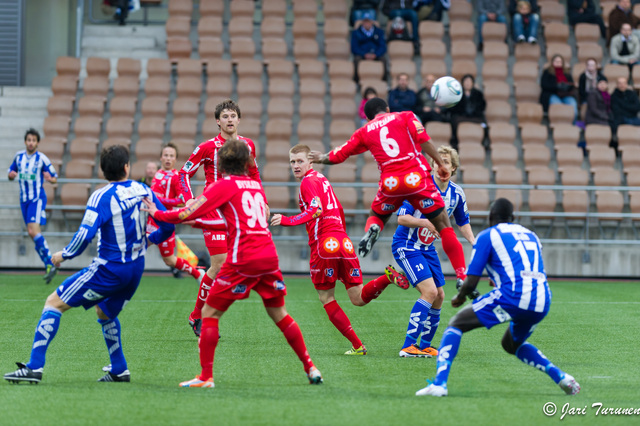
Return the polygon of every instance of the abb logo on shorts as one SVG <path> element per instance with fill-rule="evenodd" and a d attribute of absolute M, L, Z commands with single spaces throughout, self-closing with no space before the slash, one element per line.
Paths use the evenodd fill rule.
<path fill-rule="evenodd" d="M 383 184 L 388 190 L 392 192 L 398 189 L 399 181 L 395 176 L 390 176 L 386 178 L 385 178 L 383 182 Z"/>
<path fill-rule="evenodd" d="M 419 186 L 421 182 L 421 178 L 419 174 L 417 173 L 412 172 L 405 176 L 404 181 L 406 185 L 410 188 L 415 188 Z"/>
<path fill-rule="evenodd" d="M 325 239 L 323 243 L 323 246 L 328 253 L 334 253 L 339 250 L 340 245 L 337 239 L 333 237 L 328 237 L 330 238 Z"/>
<path fill-rule="evenodd" d="M 343 246 L 348 254 L 353 254 L 354 250 L 354 248 L 353 244 L 349 238 L 344 238 L 343 241 Z"/>

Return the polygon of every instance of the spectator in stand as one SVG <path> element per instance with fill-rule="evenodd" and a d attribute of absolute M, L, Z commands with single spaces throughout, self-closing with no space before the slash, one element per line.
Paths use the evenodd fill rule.
<path fill-rule="evenodd" d="M 141 178 L 140 178 L 139 182 L 146 184 L 147 186 L 151 186 L 154 178 L 159 169 L 158 167 L 158 163 L 151 161 L 149 161 L 146 166 L 145 170 L 145 174 L 146 175 Z"/>
<path fill-rule="evenodd" d="M 411 34 L 414 46 L 414 53 L 416 56 L 420 54 L 420 44 L 418 32 L 418 15 L 413 6 L 413 0 L 385 0 L 382 7 L 382 12 L 391 20 L 397 17 L 401 17 L 403 20 L 411 22 L 412 27 Z"/>
<path fill-rule="evenodd" d="M 386 63 L 385 56 L 387 51 L 387 47 L 385 38 L 384 31 L 375 25 L 374 26 L 373 15 L 368 12 L 362 15 L 362 24 L 355 30 L 351 33 L 351 51 L 353 56 L 354 66 L 354 81 L 359 82 L 358 70 L 358 63 L 362 60 L 370 60 L 381 61 L 385 66 L 385 76 L 386 74 Z"/>
<path fill-rule="evenodd" d="M 585 117 L 585 122 L 587 125 L 592 124 L 600 124 L 611 125 L 612 119 L 611 100 L 611 96 L 608 91 L 608 79 L 604 76 L 598 76 L 597 86 L 596 89 L 589 92 L 587 98 L 587 107 Z"/>
<path fill-rule="evenodd" d="M 526 41 L 532 44 L 537 43 L 537 37 L 539 22 L 537 0 L 510 0 L 509 5 L 509 12 L 512 18 L 513 32 L 513 37 L 516 42 L 521 43 Z"/>
<path fill-rule="evenodd" d="M 602 39 L 606 39 L 606 29 L 602 15 L 596 12 L 595 5 L 593 0 L 567 0 L 567 13 L 570 26 L 574 26 L 578 23 L 590 23 L 599 25 Z"/>
<path fill-rule="evenodd" d="M 585 71 L 579 76 L 579 99 L 580 105 L 586 104 L 588 95 L 591 91 L 596 90 L 597 83 L 601 77 L 604 77 L 604 75 L 598 66 L 595 58 L 588 58 L 585 67 Z"/>
<path fill-rule="evenodd" d="M 630 71 L 636 63 L 640 60 L 640 41 L 636 35 L 632 33 L 631 25 L 627 23 L 623 23 L 620 32 L 611 39 L 610 49 L 611 63 L 616 64 L 628 65 Z"/>
<path fill-rule="evenodd" d="M 377 14 L 380 2 L 380 0 L 354 0 L 351 8 L 350 17 L 350 26 L 356 27 L 357 23 L 363 19 L 363 15 L 367 13 L 371 16 L 373 20 L 377 20 Z"/>
<path fill-rule="evenodd" d="M 611 96 L 611 106 L 614 119 L 614 126 L 616 130 L 618 125 L 625 124 L 640 126 L 640 118 L 637 116 L 640 111 L 640 100 L 638 96 L 633 90 L 628 87 L 628 80 L 624 77 L 619 77 L 617 80 L 616 88 Z"/>
<path fill-rule="evenodd" d="M 460 122 L 469 122 L 480 123 L 485 130 L 485 139 L 487 135 L 487 129 L 485 113 L 486 103 L 483 93 L 478 89 L 474 87 L 475 83 L 474 77 L 469 74 L 465 74 L 462 79 L 463 95 L 460 101 L 453 107 L 448 110 L 451 115 L 451 119 L 452 137 L 450 143 L 453 148 L 457 150 L 458 146 L 457 128 Z"/>
<path fill-rule="evenodd" d="M 442 122 L 446 121 L 441 108 L 435 104 L 435 102 L 431 95 L 431 88 L 436 80 L 435 75 L 429 74 L 423 77 L 424 87 L 419 90 L 416 96 L 417 100 L 415 108 L 415 111 L 424 125 L 430 121 L 435 121 Z"/>
<path fill-rule="evenodd" d="M 608 18 L 609 26 L 609 35 L 608 44 L 614 36 L 620 33 L 621 28 L 624 23 L 630 24 L 635 35 L 640 38 L 640 31 L 638 28 L 640 24 L 640 17 L 634 15 L 630 0 L 619 0 L 616 8 L 611 11 Z"/>
<path fill-rule="evenodd" d="M 413 111 L 416 104 L 416 92 L 409 88 L 409 75 L 405 73 L 401 73 L 396 76 L 397 85 L 395 89 L 389 91 L 388 100 L 390 112 Z"/>
<path fill-rule="evenodd" d="M 483 43 L 482 34 L 482 28 L 484 23 L 489 21 L 503 23 L 506 25 L 506 4 L 504 0 L 477 0 L 478 26 L 478 50 L 482 50 Z"/>
<path fill-rule="evenodd" d="M 540 102 L 547 113 L 550 104 L 564 104 L 573 106 L 575 121 L 578 117 L 578 112 L 576 96 L 576 88 L 571 73 L 566 70 L 564 60 L 561 55 L 556 54 L 552 57 L 550 66 L 544 70 L 541 79 L 541 89 Z"/>
<path fill-rule="evenodd" d="M 378 97 L 377 92 L 373 87 L 367 87 L 364 91 L 362 96 L 362 100 L 359 107 L 358 114 L 361 120 L 361 125 L 365 125 L 368 121 L 368 120 L 364 111 L 364 106 L 368 100 L 373 98 Z"/>
<path fill-rule="evenodd" d="M 442 15 L 443 10 L 448 10 L 451 4 L 451 0 L 417 0 L 415 3 L 415 9 L 417 12 L 419 21 L 427 20 L 436 21 L 441 21 Z"/>

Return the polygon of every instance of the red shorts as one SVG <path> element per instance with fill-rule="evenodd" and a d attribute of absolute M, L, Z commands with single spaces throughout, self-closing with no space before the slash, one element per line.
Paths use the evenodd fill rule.
<path fill-rule="evenodd" d="M 207 304 L 214 307 L 218 305 L 214 300 L 221 299 L 239 300 L 248 298 L 251 290 L 257 292 L 263 300 L 278 298 L 286 295 L 286 287 L 279 267 L 277 258 L 265 260 L 261 259 L 259 267 L 242 265 L 241 267 L 225 262 L 220 269 L 207 297 Z"/>
<path fill-rule="evenodd" d="M 379 184 L 379 188 L 375 198 L 371 205 L 372 210 L 380 215 L 388 215 L 398 210 L 404 200 L 409 201 L 413 207 L 420 211 L 428 217 L 438 210 L 444 208 L 444 202 L 438 190 L 430 177 L 424 173 L 417 171 L 413 171 L 403 175 L 386 174 L 382 176 Z"/>
<path fill-rule="evenodd" d="M 175 231 L 168 239 L 158 245 L 159 250 L 162 257 L 166 257 L 173 256 L 175 253 L 176 242 L 175 241 Z M 157 224 L 150 218 L 147 224 L 146 231 L 147 235 L 148 235 L 154 232 L 158 229 Z"/>
<path fill-rule="evenodd" d="M 203 230 L 203 234 L 206 246 L 211 257 L 212 256 L 227 253 L 227 233 L 215 231 Z"/>
<path fill-rule="evenodd" d="M 319 238 L 317 243 L 311 246 L 310 273 L 312 282 L 317 290 L 328 290 L 334 288 L 337 280 L 341 280 L 347 289 L 362 284 L 362 274 L 358 258 L 355 254 L 353 244 L 346 234 L 336 234 Z"/>

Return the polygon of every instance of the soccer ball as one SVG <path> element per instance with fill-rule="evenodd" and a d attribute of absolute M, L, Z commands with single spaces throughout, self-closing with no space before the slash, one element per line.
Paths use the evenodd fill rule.
<path fill-rule="evenodd" d="M 462 97 L 462 86 L 454 77 L 446 76 L 436 80 L 431 89 L 431 95 L 434 100 L 436 105 L 447 108 L 452 107 L 458 103 Z"/>

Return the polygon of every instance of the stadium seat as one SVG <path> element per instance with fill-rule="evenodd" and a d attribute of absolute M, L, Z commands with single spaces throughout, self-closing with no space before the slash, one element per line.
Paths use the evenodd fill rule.
<path fill-rule="evenodd" d="M 73 110 L 74 98 L 67 96 L 53 96 L 48 99 L 47 104 L 47 111 L 49 116 L 60 116 L 70 118 Z"/>
<path fill-rule="evenodd" d="M 306 79 L 308 78 L 317 80 L 323 78 L 325 67 L 324 62 L 312 59 L 301 59 L 296 61 L 298 72 L 300 79 Z M 353 67 L 350 61 L 334 60 L 329 62 L 330 67 L 330 79 L 341 77 L 351 78 L 353 71 Z M 338 73 L 338 68 L 346 66 L 350 69 L 346 74 L 342 73 L 343 74 Z M 331 72 L 332 65 L 334 73 Z"/>
<path fill-rule="evenodd" d="M 113 86 L 113 92 L 115 96 L 138 97 L 139 87 L 139 81 L 138 77 L 124 75 L 115 79 Z"/>
<path fill-rule="evenodd" d="M 201 96 L 202 92 L 202 79 L 199 77 L 182 77 L 178 79 L 176 85 L 176 96 L 186 98 L 191 98 L 199 100 Z"/>
<path fill-rule="evenodd" d="M 237 86 L 237 93 L 239 97 L 248 98 L 260 98 L 264 90 L 261 79 L 249 78 L 239 78 Z"/>
<path fill-rule="evenodd" d="M 60 197 L 62 204 L 68 206 L 73 205 L 82 206 L 86 206 L 89 196 L 89 190 L 90 186 L 89 184 L 75 183 L 67 183 L 63 184 L 60 190 Z"/>
<path fill-rule="evenodd" d="M 423 61 L 426 60 L 440 60 L 446 56 L 446 45 L 442 41 L 436 40 L 431 40 L 427 43 L 422 43 L 420 49 L 420 55 Z M 421 23 L 435 23 L 432 21 L 424 21 Z"/>
<path fill-rule="evenodd" d="M 532 61 L 524 60 L 515 62 L 512 69 L 512 75 L 513 79 L 516 84 L 520 81 L 537 81 L 539 73 L 539 66 L 537 61 Z"/>
<path fill-rule="evenodd" d="M 95 162 L 91 160 L 79 160 L 73 159 L 65 164 L 65 178 L 70 179 L 87 179 L 93 177 L 93 171 L 95 164 Z"/>
<path fill-rule="evenodd" d="M 288 51 L 287 43 L 281 39 L 268 39 L 262 38 L 262 56 L 265 61 L 278 60 L 283 60 L 287 57 Z"/>
<path fill-rule="evenodd" d="M 507 44 L 502 41 L 484 41 L 483 48 L 483 56 L 485 61 L 490 60 L 495 60 L 502 61 L 506 62 L 509 56 L 509 49 Z M 528 43 L 527 46 L 531 46 Z M 516 45 L 521 46 L 522 44 Z"/>
<path fill-rule="evenodd" d="M 288 187 L 270 186 L 265 186 L 264 188 L 265 194 L 269 204 L 270 210 L 275 212 L 279 209 L 288 209 L 290 204 L 291 199 Z"/>
<path fill-rule="evenodd" d="M 589 160 L 591 168 L 598 167 L 606 167 L 613 168 L 616 160 L 615 150 L 605 145 L 587 145 L 587 150 L 589 153 Z"/>
<path fill-rule="evenodd" d="M 409 78 L 409 86 L 415 91 L 417 91 L 417 87 L 411 87 L 415 84 L 416 66 L 414 60 L 402 59 L 395 59 L 390 64 L 390 70 L 392 76 L 396 76 L 401 73 L 408 74 Z"/>
<path fill-rule="evenodd" d="M 232 18 L 241 17 L 248 17 L 253 20 L 253 18 L 255 7 L 255 2 L 248 0 L 235 0 L 229 3 L 230 5 L 230 11 Z"/>
<path fill-rule="evenodd" d="M 224 13 L 224 6 L 225 0 L 200 0 L 199 11 L 201 19 L 205 17 L 221 17 Z"/>
<path fill-rule="evenodd" d="M 323 12 L 325 20 L 325 26 L 327 20 L 340 20 L 346 22 L 348 11 L 348 7 L 347 3 L 341 0 L 323 0 Z"/>
<path fill-rule="evenodd" d="M 547 43 L 546 52 L 546 56 L 547 62 L 550 62 L 552 57 L 556 55 L 560 55 L 564 59 L 564 63 L 568 66 L 571 62 L 572 54 L 572 49 L 568 42 L 561 42 L 557 43 L 553 42 L 551 43 Z"/>
<path fill-rule="evenodd" d="M 144 98 L 141 105 L 141 112 L 143 117 L 158 117 L 164 119 L 166 118 L 168 107 L 168 97 L 149 96 Z"/>
<path fill-rule="evenodd" d="M 482 72 L 483 83 L 485 84 L 492 81 L 505 82 L 508 76 L 508 70 L 506 60 L 485 60 L 483 65 Z M 506 100 L 506 97 L 501 99 Z M 486 95 L 489 93 L 485 93 L 485 97 Z"/>
<path fill-rule="evenodd" d="M 388 93 L 389 89 L 389 86 L 387 82 L 383 80 L 360 80 L 360 87 L 371 87 L 375 89 L 379 98 L 387 98 Z M 411 88 L 412 82 L 410 81 L 409 87 Z M 334 96 L 332 92 L 332 98 Z"/>
<path fill-rule="evenodd" d="M 359 78 L 364 80 L 373 79 L 371 80 L 377 79 L 382 80 L 385 76 L 384 64 L 380 61 L 374 61 L 362 60 L 358 62 L 358 74 Z M 396 72 L 393 67 L 393 66 L 397 61 L 392 62 L 392 73 L 396 76 Z M 413 75 L 415 75 L 415 64 L 414 66 Z"/>
<path fill-rule="evenodd" d="M 340 164 L 339 166 L 331 167 L 329 168 L 328 177 L 331 182 L 341 182 L 352 183 L 356 181 L 356 165 L 352 163 L 346 164 Z M 356 197 L 353 201 L 355 206 Z M 339 197 L 338 197 L 341 201 L 343 200 Z"/>
<path fill-rule="evenodd" d="M 265 134 L 268 140 L 280 140 L 287 141 L 291 138 L 292 130 L 292 119 L 271 119 L 266 122 Z M 305 124 L 305 120 L 300 120 L 298 127 L 298 131 Z M 316 131 L 315 136 L 319 135 Z"/>
<path fill-rule="evenodd" d="M 586 126 L 585 133 L 585 139 L 587 143 L 587 146 L 592 146 L 597 145 L 604 146 L 608 146 L 611 140 L 612 136 L 610 125 L 590 124 Z"/>
<path fill-rule="evenodd" d="M 449 123 L 433 122 L 428 122 L 426 125 L 427 132 L 434 142 L 435 143 L 448 143 L 451 138 L 451 127 Z M 466 136 L 464 139 L 460 138 L 460 126 L 458 129 L 460 141 L 461 144 L 467 141 Z M 461 126 L 467 123 L 460 123 Z M 477 131 L 474 131 L 474 134 L 477 134 Z M 477 143 L 481 142 L 481 138 Z"/>
<path fill-rule="evenodd" d="M 334 186 L 333 189 L 336 197 L 342 206 L 345 212 L 345 216 L 350 216 L 350 211 L 356 210 L 358 198 L 356 188 L 350 187 L 344 187 Z M 332 177 L 331 181 L 339 182 L 341 180 Z M 331 168 L 331 173 L 336 173 L 336 167 Z"/>
<path fill-rule="evenodd" d="M 574 33 L 577 43 L 588 42 L 592 42 L 597 43 L 601 36 L 598 24 L 586 23 L 577 23 L 574 27 Z"/>
<path fill-rule="evenodd" d="M 184 118 L 197 117 L 199 112 L 199 108 L 200 104 L 199 99 L 193 98 L 176 98 L 173 103 L 172 110 L 174 118 Z"/>
<path fill-rule="evenodd" d="M 460 39 L 458 40 L 453 40 L 451 43 L 450 53 L 453 61 L 460 60 L 475 60 L 477 52 L 477 48 L 475 44 L 472 39 Z M 412 50 L 412 46 L 410 43 L 409 46 Z"/>
<path fill-rule="evenodd" d="M 260 174 L 263 181 L 268 182 L 288 182 L 290 179 L 290 167 L 288 161 L 284 162 L 270 162 L 265 165 L 262 169 Z"/>
<path fill-rule="evenodd" d="M 234 57 L 234 61 L 237 75 L 239 79 L 245 77 L 258 78 L 262 78 L 263 68 L 263 62 L 256 60 L 247 58 L 241 59 L 235 59 Z"/>
<path fill-rule="evenodd" d="M 110 60 L 106 58 L 94 57 L 88 57 L 86 63 L 86 71 L 88 76 L 90 77 L 94 76 L 108 78 L 110 71 Z"/>
<path fill-rule="evenodd" d="M 92 162 L 95 162 L 99 140 L 98 138 L 76 138 L 69 144 L 69 153 L 72 160 L 84 160 Z"/>
<path fill-rule="evenodd" d="M 171 83 L 169 77 L 151 76 L 145 80 L 145 97 L 152 97 L 156 96 L 168 98 L 169 94 L 171 90 Z"/>
<path fill-rule="evenodd" d="M 404 41 L 396 40 L 388 43 L 388 54 L 389 58 L 392 62 L 398 59 L 403 59 L 412 60 L 414 53 L 414 47 L 412 41 Z"/>
<path fill-rule="evenodd" d="M 487 121 L 490 127 L 494 123 L 509 122 L 512 115 L 511 104 L 504 100 L 491 100 L 487 101 L 487 105 L 485 113 Z"/>
<path fill-rule="evenodd" d="M 178 154 L 177 159 L 177 164 L 184 164 L 187 160 L 193 151 L 195 149 L 196 145 L 195 141 L 191 138 L 186 139 L 180 138 L 172 138 L 171 142 L 177 147 Z"/>
<path fill-rule="evenodd" d="M 68 135 L 70 127 L 70 121 L 71 121 L 69 117 L 55 116 L 50 116 L 45 118 L 43 126 L 43 130 L 44 134 L 47 138 L 51 138 L 58 137 L 66 139 Z"/>
<path fill-rule="evenodd" d="M 481 145 L 477 144 L 464 144 L 464 148 L 462 145 L 458 147 L 460 160 L 460 165 L 473 165 L 484 166 L 485 158 L 485 150 Z"/>
<path fill-rule="evenodd" d="M 575 114 L 574 109 L 571 105 L 561 104 L 550 104 L 548 114 L 551 127 L 555 126 L 557 124 L 562 123 L 571 124 L 575 118 Z"/>
<path fill-rule="evenodd" d="M 343 119 L 345 120 L 332 120 L 330 126 L 329 135 L 331 140 L 342 140 L 346 141 L 349 140 L 356 129 L 353 120 Z"/>
<path fill-rule="evenodd" d="M 622 214 L 624 206 L 624 199 L 622 193 L 618 191 L 595 191 L 596 203 L 596 208 L 598 213 L 603 213 L 617 215 L 621 216 L 605 217 L 598 217 L 598 225 L 600 233 L 600 238 L 605 239 L 609 238 L 614 239 L 616 238 L 622 219 L 621 213 Z"/>
<path fill-rule="evenodd" d="M 187 77 L 201 78 L 203 73 L 203 67 L 202 62 L 198 59 L 181 59 L 177 61 L 176 71 L 179 79 Z"/>
<path fill-rule="evenodd" d="M 344 98 L 353 100 L 356 92 L 356 84 L 352 80 L 348 79 L 332 79 L 330 82 L 330 94 L 332 99 L 340 99 Z"/>
<path fill-rule="evenodd" d="M 220 39 L 222 35 L 223 25 L 222 14 L 214 16 L 202 16 L 198 21 L 197 27 L 198 37 L 201 41 L 204 38 L 209 38 Z M 201 5 L 202 8 L 202 2 Z"/>
<path fill-rule="evenodd" d="M 587 191 L 583 190 L 564 190 L 562 193 L 562 206 L 564 212 L 573 214 L 572 216 L 565 218 L 565 228 L 568 238 L 576 238 L 571 228 L 577 228 L 579 231 L 578 238 L 584 237 L 586 230 L 586 214 L 589 210 L 589 197 Z"/>
<path fill-rule="evenodd" d="M 591 172 L 593 173 L 593 177 L 594 185 L 599 186 L 621 186 L 621 176 L 620 171 L 611 167 L 600 167 L 592 167 Z"/>
<path fill-rule="evenodd" d="M 452 62 L 451 75 L 459 81 L 461 81 L 463 76 L 467 74 L 477 75 L 477 69 L 475 60 L 457 59 Z"/>
<path fill-rule="evenodd" d="M 201 132 L 205 139 L 211 138 L 219 133 L 219 127 L 212 113 L 210 118 L 206 118 L 203 122 Z"/>
<path fill-rule="evenodd" d="M 471 220 L 475 222 L 476 221 L 482 217 L 480 216 L 476 216 L 477 212 L 488 212 L 490 203 L 489 193 L 487 189 L 481 188 L 470 188 L 465 190 L 466 201 L 468 209 L 471 213 Z M 481 222 L 483 222 L 487 219 L 482 218 Z"/>
<path fill-rule="evenodd" d="M 63 137 L 58 136 L 44 137 L 42 138 L 39 144 L 38 150 L 46 155 L 54 165 L 59 172 L 61 166 L 65 148 L 67 141 L 67 134 Z"/>
<path fill-rule="evenodd" d="M 489 170 L 482 166 L 472 165 L 461 166 L 462 173 L 462 177 L 461 181 L 465 184 L 488 184 L 490 181 L 490 174 Z"/>
<path fill-rule="evenodd" d="M 113 117 L 108 120 L 106 127 L 106 133 L 109 138 L 120 137 L 130 139 L 133 132 L 133 117 Z"/>
<path fill-rule="evenodd" d="M 125 96 L 115 96 L 111 101 L 109 105 L 109 110 L 111 117 L 115 117 L 119 116 L 124 117 L 134 117 L 136 111 L 137 103 L 137 98 Z"/>
<path fill-rule="evenodd" d="M 268 83 L 267 92 L 270 98 L 274 99 L 277 98 L 292 99 L 295 91 L 294 82 L 291 78 L 270 78 Z"/>
<path fill-rule="evenodd" d="M 547 167 L 550 163 L 551 157 L 550 152 L 547 147 L 543 145 L 531 144 L 523 144 L 523 157 L 526 170 L 527 169 L 538 166 L 542 166 Z"/>
<path fill-rule="evenodd" d="M 98 96 L 106 98 L 109 90 L 109 81 L 107 77 L 101 76 L 89 76 L 84 80 L 83 85 L 83 91 L 85 96 Z"/>
<path fill-rule="evenodd" d="M 118 137 L 114 137 L 112 138 L 108 138 L 103 141 L 101 145 L 101 150 L 103 150 L 109 147 L 117 145 L 121 145 L 126 147 L 129 148 L 131 144 L 131 139 L 127 138 Z M 104 175 L 102 175 L 102 170 L 101 172 L 100 167 L 98 167 L 98 171 L 101 178 L 104 178 Z"/>
<path fill-rule="evenodd" d="M 325 38 L 324 43 L 324 50 L 325 56 L 327 60 L 334 60 L 336 59 L 349 60 L 351 55 L 350 48 L 350 44 L 348 40 L 342 39 L 333 39 Z M 300 57 L 296 56 L 296 59 L 300 59 Z"/>
<path fill-rule="evenodd" d="M 491 142 L 491 158 L 492 164 L 497 165 L 515 165 L 518 160 L 518 149 L 511 143 L 495 143 Z"/>
<path fill-rule="evenodd" d="M 611 83 L 622 77 L 628 79 L 629 75 L 629 68 L 627 65 L 619 64 L 606 64 L 602 70 L 603 73 Z"/>
<path fill-rule="evenodd" d="M 239 98 L 236 104 L 240 105 L 243 119 L 248 118 L 256 119 L 260 120 L 263 111 L 261 102 L 255 102 L 255 99 L 248 98 Z"/>
<path fill-rule="evenodd" d="M 514 165 L 498 165 L 494 164 L 493 169 L 495 176 L 495 183 L 502 185 L 518 185 L 522 184 L 523 180 L 522 175 L 522 170 Z"/>
<path fill-rule="evenodd" d="M 267 108 L 267 113 L 269 117 L 269 120 L 276 119 L 285 119 L 289 120 L 292 119 L 294 111 L 293 99 L 274 98 L 269 100 Z M 322 110 L 324 115 L 324 108 L 323 110 Z"/>
<path fill-rule="evenodd" d="M 555 171 L 549 168 L 547 164 L 542 166 L 533 166 L 527 168 L 528 176 L 528 183 L 531 185 L 555 185 L 556 181 L 556 176 Z"/>
<path fill-rule="evenodd" d="M 206 102 L 212 101 L 214 106 L 218 103 L 224 99 L 230 98 L 232 93 L 232 82 L 230 76 L 224 77 L 211 77 L 207 80 L 207 84 L 205 90 L 208 98 Z"/>
<path fill-rule="evenodd" d="M 317 30 L 317 25 L 315 17 L 304 17 L 300 18 L 296 17 L 293 22 L 292 29 L 292 33 L 294 38 L 294 42 L 304 39 L 311 40 L 316 40 Z"/>
<path fill-rule="evenodd" d="M 529 81 L 521 80 L 514 83 L 514 88 L 515 96 L 517 103 L 524 102 L 528 102 L 535 103 L 539 101 L 540 93 L 541 89 L 539 84 L 534 81 Z"/>
<path fill-rule="evenodd" d="M 529 200 L 528 202 L 531 213 L 547 213 L 555 211 L 556 203 L 556 196 L 553 190 L 541 189 L 534 189 L 529 191 Z M 531 219 L 537 233 L 544 238 L 549 237 L 553 229 L 554 217 L 552 216 L 538 216 L 532 215 Z"/>
<path fill-rule="evenodd" d="M 640 146 L 636 145 L 623 145 L 618 148 L 622 153 L 622 162 L 624 166 L 625 170 L 631 168 L 635 168 L 640 167 Z"/>
<path fill-rule="evenodd" d="M 505 43 L 506 39 L 507 31 L 507 26 L 505 23 L 493 22 L 485 22 L 482 26 L 482 34 L 483 42 L 487 42 L 492 41 Z"/>
<path fill-rule="evenodd" d="M 238 39 L 251 39 L 253 35 L 253 18 L 248 16 L 233 16 L 233 14 L 228 24 L 229 39 L 232 41 Z"/>
<path fill-rule="evenodd" d="M 578 42 L 576 47 L 578 60 L 582 63 L 586 62 L 587 59 L 592 58 L 596 59 L 596 63 L 601 63 L 603 58 L 603 50 L 597 42 Z"/>
<path fill-rule="evenodd" d="M 150 117 L 144 117 L 139 121 L 138 126 L 138 133 L 140 138 L 155 138 L 162 139 L 164 135 L 165 131 L 165 119 L 162 117 L 158 117 L 152 116 Z"/>
<path fill-rule="evenodd" d="M 471 22 L 472 10 L 472 5 L 467 2 L 452 2 L 448 13 L 450 21 L 456 21 L 453 26 L 458 27 L 459 21 L 463 21 L 466 23 Z"/>
<path fill-rule="evenodd" d="M 554 0 L 543 0 L 538 3 L 540 9 L 540 13 L 541 21 L 545 24 L 549 22 L 555 22 L 564 23 L 566 16 L 566 9 L 564 5 Z"/>
<path fill-rule="evenodd" d="M 285 20 L 285 14 L 275 16 L 267 16 L 263 18 L 260 29 L 262 38 L 263 40 L 268 39 L 278 39 L 283 40 L 285 36 L 286 27 Z M 263 14 L 264 12 L 264 4 L 263 6 Z"/>
<path fill-rule="evenodd" d="M 231 56 L 233 60 L 246 59 L 253 59 L 255 54 L 255 46 L 254 42 L 251 38 L 245 37 L 240 38 L 234 38 L 230 40 L 230 50 Z"/>
<path fill-rule="evenodd" d="M 511 144 L 513 145 L 516 139 L 516 130 L 514 125 L 507 123 L 497 122 L 493 123 L 489 129 L 489 133 L 491 144 L 504 143 Z"/>
<path fill-rule="evenodd" d="M 348 118 L 355 117 L 357 111 L 356 104 L 354 100 L 344 99 L 334 100 L 332 99 L 329 112 L 331 113 L 332 117 L 337 117 Z"/>
<path fill-rule="evenodd" d="M 566 145 L 555 145 L 556 157 L 556 161 L 559 168 L 562 168 L 570 166 L 581 167 L 584 157 L 582 149 L 576 146 Z"/>
<path fill-rule="evenodd" d="M 167 38 L 166 49 L 170 60 L 175 63 L 179 59 L 186 58 L 190 58 L 192 50 L 192 44 L 190 39 L 186 37 L 173 37 Z"/>
<path fill-rule="evenodd" d="M 423 39 L 429 40 L 429 43 L 423 43 L 423 45 L 432 43 L 438 40 L 442 40 L 444 33 L 444 26 L 442 22 L 436 21 L 420 21 L 418 28 L 420 38 Z"/>
<path fill-rule="evenodd" d="M 171 121 L 170 128 L 171 139 L 187 139 L 194 140 L 197 132 L 197 118 L 175 118 Z"/>
<path fill-rule="evenodd" d="M 305 39 L 298 40 L 294 40 L 293 47 L 293 55 L 296 60 L 307 59 L 317 59 L 319 54 L 319 49 L 318 44 L 315 40 Z"/>
<path fill-rule="evenodd" d="M 561 181 L 562 185 L 569 186 L 573 185 L 576 186 L 587 186 L 589 183 L 589 173 L 585 170 L 577 166 L 565 166 L 567 167 L 557 168 L 560 173 Z"/>
<path fill-rule="evenodd" d="M 553 126 L 553 138 L 555 146 L 564 145 L 575 147 L 580 138 L 580 129 L 577 127 L 569 123 L 561 123 Z"/>
<path fill-rule="evenodd" d="M 167 20 L 165 24 L 165 31 L 168 38 L 173 37 L 179 37 L 188 38 L 190 33 L 191 27 L 191 21 L 190 17 L 180 16 L 170 16 Z"/>
<path fill-rule="evenodd" d="M 449 32 L 451 40 L 473 40 L 476 32 L 475 25 L 472 21 L 467 21 L 465 22 L 461 21 L 457 21 L 454 25 L 450 25 Z"/>
<path fill-rule="evenodd" d="M 135 151 L 136 161 L 156 161 L 160 158 L 162 149 L 163 143 L 161 139 L 151 138 L 145 138 L 137 140 L 135 147 Z"/>
<path fill-rule="evenodd" d="M 150 58 L 147 62 L 146 70 L 149 77 L 162 77 L 166 78 L 170 77 L 172 69 L 171 63 L 168 59 L 154 58 Z"/>
<path fill-rule="evenodd" d="M 191 18 L 193 7 L 192 0 L 169 0 L 168 5 L 169 16 L 175 17 L 176 16 L 182 16 L 186 17 Z"/>
<path fill-rule="evenodd" d="M 544 25 L 544 36 L 547 43 L 552 42 L 566 42 L 569 38 L 569 26 L 561 22 L 549 22 Z"/>
<path fill-rule="evenodd" d="M 265 152 L 265 157 L 267 162 L 289 162 L 289 150 L 291 149 L 291 145 L 289 141 L 274 139 L 270 139 L 272 140 L 267 140 Z"/>
<path fill-rule="evenodd" d="M 75 99 L 78 85 L 78 78 L 74 76 L 63 75 L 54 77 L 52 81 L 51 88 L 54 96 L 66 96 Z"/>
<path fill-rule="evenodd" d="M 298 136 L 300 140 L 322 140 L 322 136 L 324 135 L 324 123 L 322 119 L 305 118 L 307 119 L 301 119 L 298 124 Z"/>
<path fill-rule="evenodd" d="M 294 16 L 296 20 L 300 18 L 314 18 L 315 20 L 318 10 L 318 3 L 314 0 L 297 0 L 292 3 Z"/>
<path fill-rule="evenodd" d="M 519 43 L 515 45 L 514 54 L 517 63 L 523 61 L 529 61 L 537 63 L 539 60 L 541 55 L 540 48 L 539 44 Z"/>
<path fill-rule="evenodd" d="M 81 62 L 80 58 L 64 56 L 61 56 L 56 59 L 56 72 L 58 76 L 69 76 L 75 78 L 77 82 L 77 80 L 81 69 Z"/>
<path fill-rule="evenodd" d="M 83 96 L 78 102 L 78 113 L 80 117 L 96 117 L 102 119 L 106 101 L 106 98 L 98 96 Z M 135 110 L 135 103 L 134 105 L 134 112 Z"/>
<path fill-rule="evenodd" d="M 505 198 L 512 202 L 514 207 L 514 211 L 516 215 L 522 209 L 523 199 L 522 190 L 518 189 L 514 189 L 498 188 L 496 191 L 494 199 Z"/>
<path fill-rule="evenodd" d="M 323 119 L 325 114 L 325 107 L 324 100 L 320 98 L 307 98 L 305 99 L 301 99 L 299 105 L 299 114 L 301 119 L 310 118 Z"/>
<path fill-rule="evenodd" d="M 319 80 L 316 78 L 301 78 L 299 81 L 299 93 L 301 98 L 315 97 L 320 99 L 324 98 L 326 91 L 325 85 L 321 79 Z"/>
<path fill-rule="evenodd" d="M 541 124 L 537 123 L 524 123 L 520 122 L 519 125 L 520 129 L 520 133 L 523 145 L 545 145 L 548 138 L 548 131 L 547 127 Z"/>
<path fill-rule="evenodd" d="M 221 78 L 225 77 L 230 79 L 233 72 L 233 64 L 231 60 L 225 59 L 217 59 L 213 61 L 206 62 L 206 73 L 209 78 Z"/>
<path fill-rule="evenodd" d="M 423 59 L 420 70 L 421 75 L 425 75 L 431 73 L 437 76 L 442 76 L 448 74 L 447 67 L 446 63 L 444 61 L 436 59 Z"/>
<path fill-rule="evenodd" d="M 214 62 L 222 57 L 224 53 L 224 45 L 221 39 L 217 37 L 200 37 L 198 41 L 198 53 L 201 61 L 209 63 Z"/>

